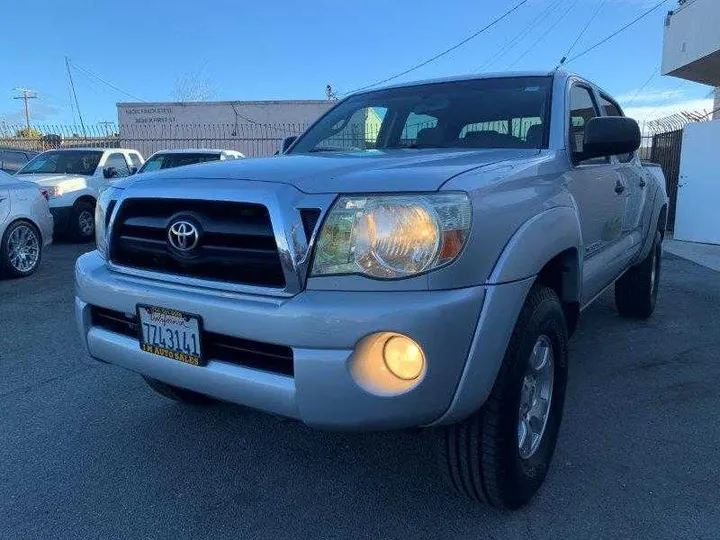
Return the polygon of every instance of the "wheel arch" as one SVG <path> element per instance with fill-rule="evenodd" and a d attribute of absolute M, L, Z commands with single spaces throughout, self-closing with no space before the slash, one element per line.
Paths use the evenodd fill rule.
<path fill-rule="evenodd" d="M 574 209 L 567 207 L 555 207 L 533 217 L 522 225 L 507 244 L 492 273 L 479 319 L 477 323 L 464 369 L 449 408 L 433 425 L 447 425 L 466 418 L 481 407 L 489 395 L 500 369 L 514 328 L 523 306 L 534 284 L 539 281 L 555 289 L 563 305 L 569 332 L 574 329 L 577 322 L 582 285 L 582 258 L 580 225 Z M 548 241 L 548 232 L 552 230 L 552 241 Z"/>
<path fill-rule="evenodd" d="M 661 236 L 661 240 L 664 240 L 667 228 L 668 212 L 668 201 L 666 196 L 656 194 L 653 200 L 652 207 L 652 215 L 645 231 L 645 237 L 642 247 L 637 254 L 632 263 L 633 265 L 638 263 L 646 258 L 655 241 L 656 232 L 660 232 Z"/>
<path fill-rule="evenodd" d="M 24 222 L 28 223 L 33 226 L 36 231 L 40 237 L 41 242 L 45 241 L 44 240 L 42 229 L 40 226 L 32 216 L 24 214 L 18 214 L 13 216 L 8 220 L 7 224 L 3 230 L 0 239 L 4 238 L 6 231 L 13 225 L 18 222 Z"/>
<path fill-rule="evenodd" d="M 90 204 L 94 207 L 96 203 L 97 202 L 95 197 L 91 195 L 87 194 L 84 194 L 79 197 L 74 201 L 73 206 L 75 206 L 81 203 L 86 203 Z"/>
<path fill-rule="evenodd" d="M 550 270 L 562 270 L 563 298 L 569 301 L 579 301 L 581 294 L 582 259 L 581 254 L 582 238 L 579 220 L 575 210 L 571 207 L 563 206 L 549 209 L 527 220 L 515 233 L 506 245 L 488 281 L 489 284 L 501 284 L 543 274 L 544 279 Z"/>

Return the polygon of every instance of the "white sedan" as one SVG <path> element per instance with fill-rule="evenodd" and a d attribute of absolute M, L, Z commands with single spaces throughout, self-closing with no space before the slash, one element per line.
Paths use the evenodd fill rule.
<path fill-rule="evenodd" d="M 48 203 L 48 194 L 46 188 L 39 188 L 35 183 L 17 178 L 0 171 L 0 277 L 27 277 L 36 270 L 41 260 L 43 248 L 52 243 L 53 222 Z"/>

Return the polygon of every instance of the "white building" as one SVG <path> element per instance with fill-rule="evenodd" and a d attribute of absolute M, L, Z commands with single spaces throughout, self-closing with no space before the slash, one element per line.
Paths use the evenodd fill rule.
<path fill-rule="evenodd" d="M 716 87 L 714 109 L 720 108 L 720 60 L 720 0 L 681 0 L 674 11 L 669 12 L 665 20 L 662 66 L 662 74 L 676 77 Z M 720 111 L 715 111 L 715 119 L 720 118 Z"/>
<path fill-rule="evenodd" d="M 677 8 L 668 14 L 665 21 L 662 73 L 668 75 L 716 87 L 715 94 L 714 121 L 691 123 L 683 129 L 679 177 L 677 192 L 674 239 L 720 245 L 720 214 L 717 210 L 720 199 L 720 186 L 717 169 L 714 165 L 720 146 L 720 0 L 681 0 Z"/>
<path fill-rule="evenodd" d="M 297 134 L 336 103 L 328 100 L 280 100 L 276 101 L 235 101 L 156 103 L 117 103 L 117 110 L 121 144 L 141 151 L 146 157 L 154 151 L 170 148 L 219 147 L 241 151 L 247 156 L 270 155 L 274 153 L 284 137 Z"/>

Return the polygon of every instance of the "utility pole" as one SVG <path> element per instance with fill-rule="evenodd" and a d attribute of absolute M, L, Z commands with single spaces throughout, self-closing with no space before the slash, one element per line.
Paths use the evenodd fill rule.
<path fill-rule="evenodd" d="M 24 100 L 24 105 L 26 124 L 29 131 L 30 127 L 29 99 L 38 99 L 37 93 L 27 89 L 15 88 L 15 90 L 20 92 L 23 94 L 19 96 L 14 96 L 13 99 L 20 99 Z"/>
<path fill-rule="evenodd" d="M 68 75 L 71 89 L 72 93 L 74 99 L 80 122 L 84 138 L 86 135 L 83 120 L 77 97 L 71 72 L 69 58 L 65 55 L 65 61 Z"/>

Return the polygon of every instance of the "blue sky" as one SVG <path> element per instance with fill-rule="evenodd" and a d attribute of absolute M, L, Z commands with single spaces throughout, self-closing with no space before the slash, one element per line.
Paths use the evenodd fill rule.
<path fill-rule="evenodd" d="M 209 86 L 214 100 L 322 99 L 326 83 L 342 93 L 402 71 L 465 38 L 514 5 L 518 0 L 369 0 L 342 2 L 335 0 L 290 0 L 190 2 L 186 0 L 126 0 L 119 2 L 76 0 L 36 0 L 30 5 L 16 0 L 3 8 L 4 20 L 25 23 L 5 25 L 0 37 L 0 64 L 3 75 L 0 90 L 0 119 L 10 123 L 23 121 L 21 100 L 12 100 L 14 86 L 36 90 L 40 97 L 30 105 L 36 123 L 71 123 L 77 118 L 71 106 L 65 55 L 78 67 L 73 72 L 81 109 L 87 124 L 117 119 L 115 103 L 135 100 L 80 70 L 84 68 L 120 89 L 146 101 L 173 101 L 178 81 L 191 75 Z M 505 21 L 446 56 L 398 80 L 414 80 L 484 70 L 554 68 L 601 2 L 601 11 L 572 53 L 580 52 L 640 14 L 657 0 L 530 0 Z M 567 67 L 604 86 L 622 101 L 636 117 L 659 117 L 678 109 L 711 108 L 707 97 L 712 88 L 655 75 L 661 59 L 663 18 L 676 2 L 672 0 L 628 31 Z"/>

